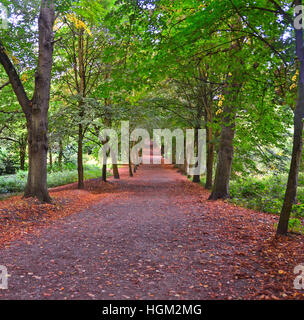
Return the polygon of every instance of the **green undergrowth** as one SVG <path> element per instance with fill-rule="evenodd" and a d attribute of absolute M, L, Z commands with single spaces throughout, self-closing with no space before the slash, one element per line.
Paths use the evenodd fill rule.
<path fill-rule="evenodd" d="M 0 176 L 0 194 L 6 196 L 4 195 L 13 194 L 11 195 L 18 193 L 23 192 L 27 179 L 27 171 L 20 171 L 12 175 Z M 78 174 L 76 169 L 70 169 L 72 170 L 65 169 L 64 171 L 48 172 L 48 187 L 50 188 L 64 185 L 72 183 L 77 182 L 78 178 Z M 84 176 L 85 180 L 87 180 L 101 177 L 101 170 L 98 166 L 86 165 L 84 167 Z"/>

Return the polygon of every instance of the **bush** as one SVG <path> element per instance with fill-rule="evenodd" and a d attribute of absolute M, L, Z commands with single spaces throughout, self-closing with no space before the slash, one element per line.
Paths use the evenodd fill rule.
<path fill-rule="evenodd" d="M 8 152 L 5 150 L 1 149 L 0 152 L 0 175 L 9 174 L 14 174 L 16 171 L 18 167 L 18 161 L 14 155 L 9 152 Z"/>
<path fill-rule="evenodd" d="M 77 170 L 77 163 L 73 161 L 70 161 L 62 164 L 62 168 L 60 168 L 57 162 L 53 163 L 52 169 L 48 164 L 48 173 L 60 172 L 69 171 Z"/>
<path fill-rule="evenodd" d="M 277 175 L 275 176 L 270 176 L 261 178 L 253 177 L 232 181 L 230 185 L 230 193 L 232 197 L 232 202 L 256 210 L 270 213 L 279 214 L 283 204 L 287 182 L 287 175 Z M 299 202 L 293 206 L 292 216 L 296 217 L 304 217 L 304 189 L 301 184 L 299 184 L 297 200 Z"/>
<path fill-rule="evenodd" d="M 304 228 L 300 220 L 296 218 L 292 218 L 289 220 L 289 224 L 288 227 L 291 232 L 300 233 L 304 233 Z"/>

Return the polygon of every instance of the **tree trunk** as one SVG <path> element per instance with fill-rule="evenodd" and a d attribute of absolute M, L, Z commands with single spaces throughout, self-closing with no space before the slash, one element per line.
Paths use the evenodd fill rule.
<path fill-rule="evenodd" d="M 103 164 L 102 171 L 102 180 L 103 182 L 107 182 L 107 164 Z"/>
<path fill-rule="evenodd" d="M 214 158 L 215 146 L 213 142 L 212 143 L 213 137 L 213 132 L 212 128 L 207 125 L 206 131 L 206 137 L 207 153 L 206 158 L 207 156 L 206 163 L 206 181 L 205 188 L 209 190 L 213 189 L 212 188 L 213 182 L 213 172 Z"/>
<path fill-rule="evenodd" d="M 53 61 L 53 27 L 55 19 L 54 5 L 54 1 L 42 0 L 41 5 L 40 14 L 38 22 L 39 28 L 39 48 L 38 67 L 35 76 L 35 89 L 33 98 L 31 102 L 31 112 L 27 115 L 27 119 L 29 154 L 29 166 L 28 179 L 24 196 L 27 197 L 36 197 L 43 202 L 51 202 L 47 187 L 47 162 L 48 140 L 47 134 L 48 130 L 48 113 L 50 97 L 50 93 L 51 73 Z"/>
<path fill-rule="evenodd" d="M 184 141 L 184 151 L 185 149 L 184 156 L 184 163 L 180 165 L 179 164 L 180 171 L 183 175 L 187 175 L 187 169 L 188 165 L 187 160 L 187 154 L 186 149 L 187 151 L 186 138 Z"/>
<path fill-rule="evenodd" d="M 236 70 L 235 68 L 230 76 L 231 80 L 227 86 L 227 96 L 224 108 L 222 128 L 220 138 L 220 142 L 217 161 L 216 175 L 212 192 L 208 200 L 226 199 L 230 197 L 229 191 L 229 187 L 234 151 L 233 143 L 235 132 L 236 117 L 237 109 L 236 105 L 240 91 L 243 83 L 240 80 L 243 75 L 241 66 L 244 65 L 243 61 L 237 56 L 235 56 L 233 66 L 238 66 Z M 231 49 L 235 48 L 239 51 L 241 49 L 244 38 L 241 41 L 237 39 L 237 43 L 230 47 Z"/>
<path fill-rule="evenodd" d="M 195 136 L 194 147 L 195 151 L 197 154 L 198 161 L 194 164 L 194 167 L 200 166 L 201 160 L 201 152 L 199 152 L 198 141 L 198 130 L 201 128 L 195 128 Z M 200 183 L 201 181 L 201 176 L 199 175 L 193 175 L 193 180 L 191 180 L 195 183 Z"/>
<path fill-rule="evenodd" d="M 176 139 L 173 139 L 172 146 L 172 165 L 173 163 L 176 167 Z"/>
<path fill-rule="evenodd" d="M 108 150 L 105 155 L 105 159 L 103 159 L 103 163 L 104 161 L 102 168 L 102 180 L 103 182 L 107 182 L 107 159 L 110 155 L 110 150 Z M 105 144 L 109 142 L 108 137 L 107 139 L 103 144 L 103 148 Z"/>
<path fill-rule="evenodd" d="M 0 62 L 3 66 L 8 76 L 13 89 L 27 120 L 29 163 L 28 179 L 24 195 L 26 197 L 36 197 L 43 202 L 51 202 L 47 187 L 47 160 L 48 140 L 47 136 L 48 126 L 48 112 L 50 97 L 50 93 L 51 73 L 53 61 L 53 42 L 54 38 L 53 31 L 53 27 L 55 19 L 54 0 L 41 0 L 41 4 L 40 13 L 38 21 L 39 37 L 39 52 L 37 69 L 35 75 L 35 86 L 33 99 L 29 100 L 22 83 L 15 68 L 12 63 L 3 45 L 0 40 Z"/>
<path fill-rule="evenodd" d="M 78 44 L 78 57 L 79 79 L 79 93 L 81 98 L 85 98 L 85 83 L 84 60 L 84 53 L 83 32 L 82 28 L 79 33 Z M 83 143 L 84 133 L 83 126 L 80 122 L 78 125 L 78 182 L 78 189 L 84 189 L 84 179 L 83 158 Z M 79 121 L 83 120 L 85 114 L 84 112 L 83 101 L 81 100 L 79 103 Z"/>
<path fill-rule="evenodd" d="M 50 147 L 49 150 L 49 165 L 51 170 L 53 167 L 53 160 L 52 151 Z"/>
<path fill-rule="evenodd" d="M 236 116 L 234 108 L 230 107 L 226 107 L 224 111 L 226 115 L 224 121 L 221 134 L 219 150 L 218 155 L 218 160 L 216 173 L 214 187 L 209 199 L 210 200 L 224 199 L 229 198 L 229 185 L 231 173 L 232 164 L 234 152 L 233 142 L 235 131 L 235 118 Z"/>
<path fill-rule="evenodd" d="M 132 177 L 133 177 L 132 165 L 130 153 L 129 154 L 129 176 Z"/>
<path fill-rule="evenodd" d="M 279 234 L 287 234 L 288 230 L 288 225 L 290 216 L 294 202 L 295 197 L 296 198 L 298 182 L 298 178 L 300 162 L 303 148 L 303 140 L 302 136 L 303 130 L 303 124 L 302 117 L 304 110 L 304 101 L 303 96 L 298 103 L 303 105 L 298 109 L 298 112 L 300 108 L 303 110 L 300 114 L 295 111 L 294 128 L 294 132 L 293 147 L 291 164 L 289 174 L 286 192 L 285 194 L 284 203 L 282 208 L 279 222 L 277 232 Z M 304 85 L 301 89 L 304 90 Z"/>
<path fill-rule="evenodd" d="M 120 179 L 119 170 L 118 169 L 118 165 L 116 164 L 111 165 L 113 166 L 113 171 L 114 179 Z"/>
<path fill-rule="evenodd" d="M 303 145 L 303 129 L 304 107 L 304 57 L 303 34 L 303 30 L 301 29 L 299 30 L 295 30 L 296 36 L 296 46 L 297 56 L 300 63 L 299 82 L 299 95 L 294 114 L 294 130 L 293 147 L 291 163 L 286 191 L 283 205 L 277 230 L 277 234 L 286 235 L 288 231 L 288 227 L 290 215 L 292 210 L 293 203 L 297 193 L 298 179 L 300 164 L 302 155 Z M 303 1 L 298 0 L 296 5 L 301 5 Z"/>
<path fill-rule="evenodd" d="M 50 202 L 51 200 L 47 188 L 47 154 L 48 148 L 47 129 L 48 131 L 47 122 L 47 110 L 38 109 L 38 111 L 32 113 L 31 119 L 28 122 L 28 128 L 29 138 L 28 142 L 29 158 L 29 167 L 27 184 L 25 190 L 24 197 L 37 197 L 40 201 L 45 202 Z M 33 103 L 33 109 L 38 107 L 42 101 Z"/>
<path fill-rule="evenodd" d="M 82 124 L 79 124 L 78 127 L 78 152 L 77 150 L 78 155 L 77 159 L 78 167 L 78 189 L 84 189 L 84 178 L 83 159 L 83 131 Z"/>
<path fill-rule="evenodd" d="M 63 153 L 63 146 L 62 141 L 60 138 L 59 145 L 59 151 L 58 160 L 58 164 L 60 171 L 62 171 L 62 167 Z"/>
<path fill-rule="evenodd" d="M 25 170 L 25 166 L 26 150 L 26 140 L 25 143 L 22 141 L 19 148 L 20 160 L 20 170 L 24 171 Z"/>

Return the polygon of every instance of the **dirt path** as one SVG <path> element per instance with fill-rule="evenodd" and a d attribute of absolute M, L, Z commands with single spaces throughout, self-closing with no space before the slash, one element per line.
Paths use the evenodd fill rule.
<path fill-rule="evenodd" d="M 54 223 L 38 235 L 28 235 L 25 239 L 13 242 L 9 248 L 0 250 L 0 264 L 7 266 L 9 273 L 9 289 L 0 291 L 0 299 L 235 299 L 249 297 L 264 298 L 266 288 L 270 297 L 285 298 L 294 294 L 290 281 L 276 270 L 278 261 L 272 262 L 275 276 L 271 276 L 265 256 L 267 249 L 261 246 L 273 233 L 273 224 L 278 218 L 264 214 L 256 214 L 246 211 L 234 210 L 234 206 L 222 202 L 210 203 L 206 201 L 208 194 L 203 188 L 190 182 L 170 166 L 147 166 L 141 166 L 134 178 L 130 178 L 123 172 L 121 180 L 109 182 L 114 186 L 112 194 L 88 210 L 67 217 Z M 284 287 L 276 285 L 285 278 Z M 290 270 L 285 273 L 292 272 L 293 265 Z"/>

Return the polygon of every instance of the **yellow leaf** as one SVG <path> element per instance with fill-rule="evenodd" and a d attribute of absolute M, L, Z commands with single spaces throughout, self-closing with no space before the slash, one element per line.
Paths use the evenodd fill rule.
<path fill-rule="evenodd" d="M 12 61 L 13 59 L 14 64 L 19 64 L 20 62 L 20 60 L 14 56 L 12 56 Z"/>
<path fill-rule="evenodd" d="M 23 75 L 22 73 L 21 80 L 25 82 L 28 80 L 28 76 L 25 72 Z"/>
<path fill-rule="evenodd" d="M 92 35 L 91 31 L 84 22 L 77 18 L 75 14 L 67 14 L 66 19 L 67 17 L 67 20 L 73 23 L 74 23 L 75 27 L 78 29 L 82 29 L 86 31 L 91 37 Z"/>

